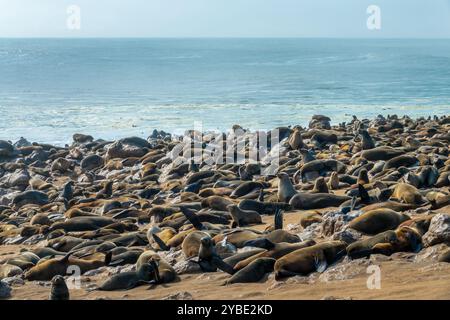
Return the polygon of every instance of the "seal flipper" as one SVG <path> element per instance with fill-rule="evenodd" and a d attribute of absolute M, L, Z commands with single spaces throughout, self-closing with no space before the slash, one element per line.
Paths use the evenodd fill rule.
<path fill-rule="evenodd" d="M 261 188 L 259 193 L 258 200 L 258 201 L 263 202 L 264 202 L 264 188 Z"/>
<path fill-rule="evenodd" d="M 357 198 L 356 197 L 352 197 L 351 202 L 350 212 L 351 211 L 353 211 L 355 209 L 357 201 Z"/>
<path fill-rule="evenodd" d="M 363 203 L 370 203 L 371 198 L 370 197 L 367 191 L 362 184 L 358 184 L 359 195 Z"/>
<path fill-rule="evenodd" d="M 268 239 L 266 238 L 256 238 L 258 239 L 249 240 L 244 243 L 244 247 L 247 246 L 262 248 L 269 250 L 273 249 L 275 246 L 275 244 Z"/>
<path fill-rule="evenodd" d="M 59 260 L 59 262 L 66 263 L 67 263 L 71 255 L 75 253 L 72 251 L 68 253 L 63 257 Z"/>
<path fill-rule="evenodd" d="M 327 262 L 324 256 L 322 255 L 320 256 L 316 256 L 314 257 L 314 261 L 315 267 L 317 272 L 322 273 L 326 270 L 327 266 Z"/>
<path fill-rule="evenodd" d="M 170 249 L 164 242 L 160 237 L 153 233 L 152 232 L 152 237 L 159 246 L 162 251 L 169 251 Z"/>
<path fill-rule="evenodd" d="M 200 230 L 204 230 L 205 228 L 203 224 L 200 221 L 196 214 L 190 210 L 186 208 L 182 207 L 180 207 L 180 209 L 183 214 L 194 227 L 195 229 Z"/>
<path fill-rule="evenodd" d="M 275 230 L 282 230 L 283 228 L 283 211 L 281 209 L 277 209 L 276 214 L 275 212 L 274 223 Z"/>
<path fill-rule="evenodd" d="M 212 263 L 219 269 L 231 275 L 233 275 L 236 271 L 233 267 L 222 260 L 219 256 L 216 255 L 212 257 Z"/>

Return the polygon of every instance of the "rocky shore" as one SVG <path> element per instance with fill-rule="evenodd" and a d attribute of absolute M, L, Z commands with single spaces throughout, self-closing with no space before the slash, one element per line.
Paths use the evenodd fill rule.
<path fill-rule="evenodd" d="M 405 116 L 379 116 L 374 119 L 352 119 L 347 123 L 332 125 L 329 116 L 315 115 L 307 127 L 279 127 L 267 132 L 252 132 L 237 125 L 225 133 L 188 131 L 183 137 L 156 130 L 147 138 L 129 137 L 114 141 L 106 141 L 82 134 L 74 134 L 72 144 L 64 147 L 29 142 L 23 138 L 16 142 L 0 140 L 0 299 L 97 299 L 101 298 L 158 299 L 262 299 L 407 298 L 449 298 L 450 274 L 450 116 L 413 119 Z"/>

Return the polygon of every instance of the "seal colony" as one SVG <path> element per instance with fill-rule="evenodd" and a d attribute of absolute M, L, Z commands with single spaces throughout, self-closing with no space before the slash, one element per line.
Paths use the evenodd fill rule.
<path fill-rule="evenodd" d="M 74 289 L 64 283 L 74 276 L 79 276 L 80 288 L 86 294 L 97 292 L 127 291 L 143 286 L 156 291 L 185 281 L 186 275 L 222 275 L 218 288 L 253 283 L 287 282 L 289 278 L 325 274 L 327 270 L 357 261 L 366 261 L 374 257 L 404 254 L 414 261 L 424 255 L 431 261 L 447 266 L 449 261 L 450 229 L 450 117 L 411 118 L 394 116 L 358 119 L 332 126 L 330 117 L 315 115 L 307 127 L 282 127 L 266 132 L 251 132 L 236 125 L 217 142 L 211 132 L 187 131 L 186 138 L 155 130 L 148 139 L 133 137 L 112 141 L 96 140 L 90 135 L 74 134 L 72 145 L 63 147 L 29 142 L 23 138 L 16 142 L 0 141 L 0 247 L 22 248 L 0 259 L 0 281 L 15 288 L 37 282 L 47 284 L 47 298 L 67 300 Z M 91 277 L 102 273 L 102 280 L 92 284 Z M 210 147 L 224 150 L 218 157 Z M 256 151 L 255 161 L 246 161 Z"/>

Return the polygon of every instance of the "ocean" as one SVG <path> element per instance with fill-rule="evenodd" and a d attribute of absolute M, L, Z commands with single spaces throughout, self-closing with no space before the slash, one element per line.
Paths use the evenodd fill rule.
<path fill-rule="evenodd" d="M 406 114 L 413 117 L 450 114 L 450 40 L 418 40 L 306 39 L 135 39 L 0 39 L 0 139 L 15 141 L 22 137 L 32 141 L 62 145 L 71 142 L 72 133 L 92 134 L 95 138 L 114 139 L 133 135 L 147 137 L 155 128 L 179 134 L 194 127 L 195 122 L 201 121 L 205 130 L 227 130 L 234 124 L 240 124 L 245 128 L 266 130 L 282 125 L 306 125 L 313 114 L 324 114 L 331 117 L 333 123 L 351 120 L 351 115 L 369 118 L 381 114 Z"/>

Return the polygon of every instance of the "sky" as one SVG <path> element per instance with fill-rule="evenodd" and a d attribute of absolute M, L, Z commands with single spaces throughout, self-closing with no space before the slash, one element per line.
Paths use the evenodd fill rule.
<path fill-rule="evenodd" d="M 349 37 L 368 38 L 372 37 L 391 38 L 450 38 L 450 0 L 0 0 L 0 37 L 333 37 L 344 38 Z M 371 4 L 380 7 L 381 30 L 368 30 L 366 22 L 370 15 L 366 11 Z M 70 5 L 76 5 L 80 10 L 80 28 L 67 28 L 67 21 L 74 17 L 66 12 Z"/>

